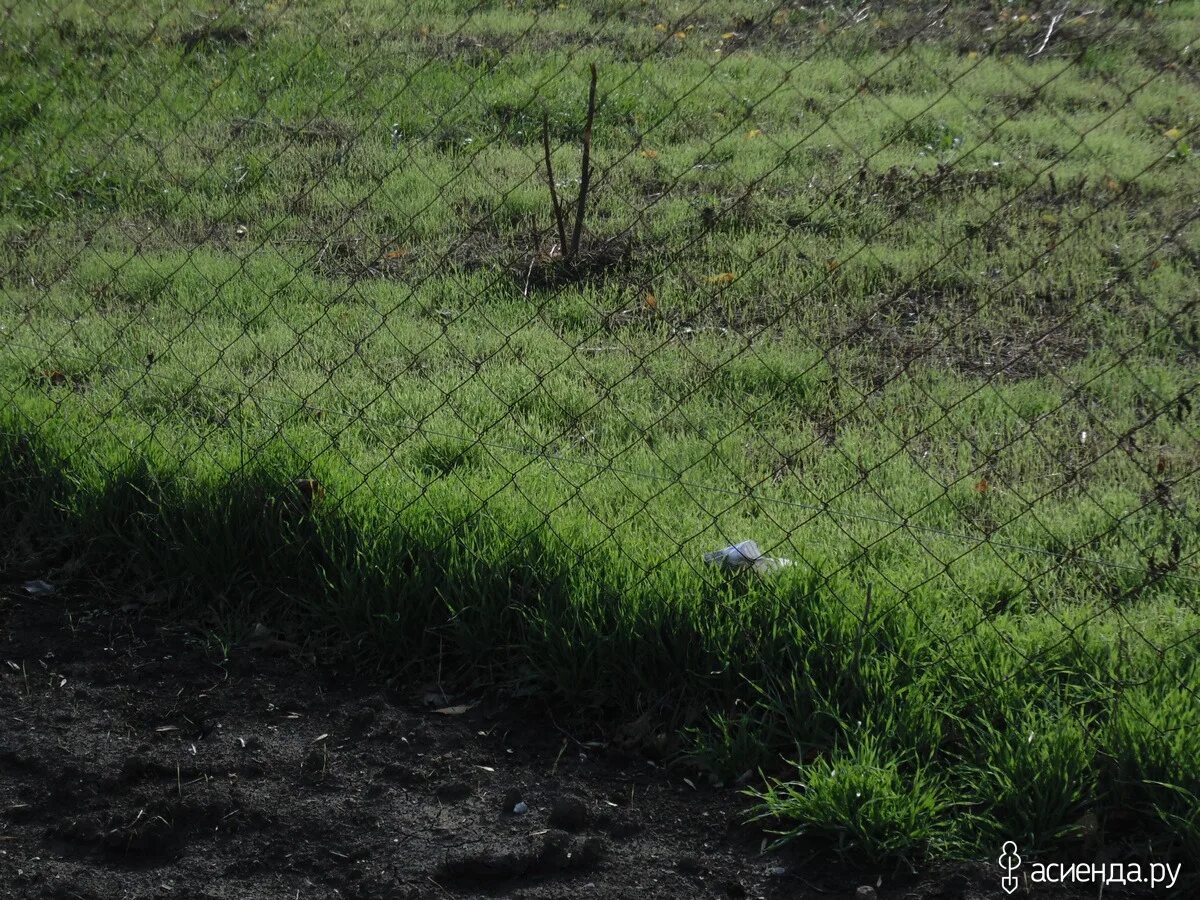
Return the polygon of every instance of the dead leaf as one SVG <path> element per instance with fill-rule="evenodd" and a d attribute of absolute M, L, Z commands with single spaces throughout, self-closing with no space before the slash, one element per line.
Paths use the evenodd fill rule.
<path fill-rule="evenodd" d="M 1183 137 L 1183 131 L 1177 127 L 1172 127 L 1163 133 L 1164 137 L 1172 141 L 1177 141 Z"/>
<path fill-rule="evenodd" d="M 385 254 L 384 253 L 384 258 L 393 260 L 406 258 L 409 255 L 410 251 L 407 247 L 399 247 Z"/>
<path fill-rule="evenodd" d="M 434 712 L 443 715 L 452 716 L 456 716 L 464 714 L 472 708 L 473 704 L 464 704 L 445 707 L 434 710 Z"/>
<path fill-rule="evenodd" d="M 644 304 L 646 308 L 652 309 L 656 308 L 656 296 L 651 292 L 647 292 L 644 299 Z"/>
<path fill-rule="evenodd" d="M 990 486 L 986 477 L 980 479 L 975 485 L 976 492 L 983 494 L 988 492 Z"/>
<path fill-rule="evenodd" d="M 655 150 L 651 149 L 643 149 L 640 155 L 645 158 L 650 159 L 657 159 L 659 156 L 659 152 Z"/>
<path fill-rule="evenodd" d="M 68 382 L 68 377 L 63 371 L 55 369 L 56 370 L 45 370 L 41 372 L 41 378 L 48 382 L 54 386 L 62 386 Z"/>
<path fill-rule="evenodd" d="M 731 284 L 737 277 L 733 272 L 723 272 L 714 275 L 708 276 L 707 281 L 710 284 L 723 286 Z"/>
<path fill-rule="evenodd" d="M 762 129 L 755 128 L 748 131 L 746 135 L 747 139 L 753 139 L 762 136 L 763 132 Z"/>

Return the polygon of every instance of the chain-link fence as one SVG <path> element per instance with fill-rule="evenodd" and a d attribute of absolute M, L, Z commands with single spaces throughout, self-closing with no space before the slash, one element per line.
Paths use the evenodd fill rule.
<path fill-rule="evenodd" d="M 607 710 L 624 740 L 679 751 L 722 783 L 765 766 L 771 814 L 886 855 L 1068 842 L 1198 853 L 1200 772 L 1197 638 L 1198 216 L 1196 3 L 779 4 L 752 0 L 418 3 L 343 0 L 195 5 L 96 1 L 8 5 L 0 38 L 0 221 L 4 495 L 14 522 L 53 521 L 126 572 L 178 586 L 224 622 L 251 607 L 412 667 L 435 664 L 483 684 L 547 692 Z M 13 548 L 39 538 L 23 524 Z"/>

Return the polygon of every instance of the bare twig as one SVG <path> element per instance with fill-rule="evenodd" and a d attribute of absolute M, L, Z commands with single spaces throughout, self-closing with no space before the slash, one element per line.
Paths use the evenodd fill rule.
<path fill-rule="evenodd" d="M 581 239 L 588 191 L 590 180 L 590 156 L 593 127 L 596 105 L 597 75 L 596 64 L 590 65 L 590 82 L 587 115 L 583 139 L 583 148 L 581 182 L 577 205 L 573 236 L 569 256 L 574 257 L 578 252 Z"/>
<path fill-rule="evenodd" d="M 557 194 L 552 167 L 549 133 L 549 119 L 548 112 L 544 112 L 542 134 L 547 180 L 559 238 L 559 247 L 566 248 L 566 236 L 565 225 L 562 211 Z"/>
<path fill-rule="evenodd" d="M 531 257 L 530 264 L 528 268 L 527 274 L 523 291 L 523 297 L 528 298 L 531 279 L 534 266 L 537 260 L 536 254 Z M 561 220 L 560 222 L 560 229 L 561 227 Z"/>
<path fill-rule="evenodd" d="M 1052 16 L 1049 26 L 1040 46 L 1026 57 L 1031 59 L 1039 55 L 1046 49 L 1054 31 L 1060 21 L 1064 18 L 1065 13 L 1059 13 Z"/>
<path fill-rule="evenodd" d="M 549 775 L 554 775 L 557 771 L 561 759 L 569 743 L 569 738 L 564 738 L 559 752 L 556 757 L 552 766 L 549 771 Z"/>

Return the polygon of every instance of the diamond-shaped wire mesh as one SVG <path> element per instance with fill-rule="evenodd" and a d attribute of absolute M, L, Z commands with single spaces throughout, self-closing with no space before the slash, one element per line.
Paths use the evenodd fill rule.
<path fill-rule="evenodd" d="M 422 3 L 326 1 L 180 5 L 92 1 L 9 4 L 0 36 L 0 286 L 3 500 L 14 520 L 64 528 L 139 577 L 184 585 L 198 610 L 265 606 L 325 639 L 369 636 L 373 654 L 415 669 L 435 661 L 481 683 L 533 689 L 696 734 L 692 757 L 723 781 L 782 757 L 802 789 L 765 795 L 780 818 L 840 834 L 855 817 L 828 772 L 887 772 L 873 788 L 931 803 L 920 827 L 883 817 L 855 841 L 902 854 L 1076 840 L 1098 820 L 1112 843 L 1167 834 L 1182 853 L 1200 853 L 1200 776 L 1197 348 L 1200 343 L 1200 180 L 1192 144 L 1200 120 L 1194 3 L 800 5 L 746 0 Z M 778 563 L 736 568 L 705 554 L 749 540 Z"/>

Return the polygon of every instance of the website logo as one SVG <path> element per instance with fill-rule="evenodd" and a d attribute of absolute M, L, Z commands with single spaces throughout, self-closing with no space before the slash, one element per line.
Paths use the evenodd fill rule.
<path fill-rule="evenodd" d="M 1018 880 L 1014 873 L 1021 865 L 1022 861 L 1017 852 L 1017 845 L 1012 841 L 1006 841 L 1002 848 L 1002 853 L 998 859 L 999 865 L 1003 873 L 1001 880 L 1001 886 L 1004 891 L 1009 894 L 1015 893 L 1018 887 Z"/>
<path fill-rule="evenodd" d="M 1148 884 L 1151 889 L 1173 889 L 1182 871 L 1182 863 L 1151 862 L 1144 864 L 1139 861 L 1120 862 L 1112 861 L 1096 862 L 1052 863 L 1031 862 L 1025 877 L 1031 885 L 1054 884 L 1092 884 L 1125 886 Z M 1023 863 L 1015 842 L 1010 840 L 1004 843 L 998 861 L 1002 873 L 1001 886 L 1006 894 L 1015 894 L 1020 884 L 1016 873 Z"/>

